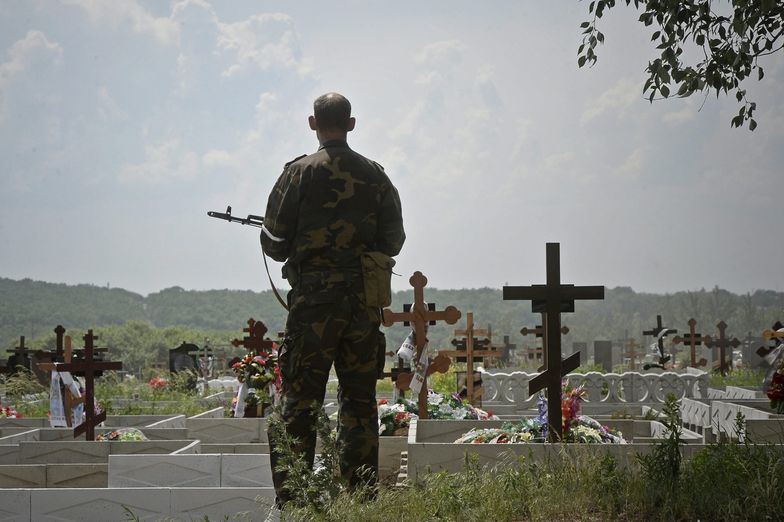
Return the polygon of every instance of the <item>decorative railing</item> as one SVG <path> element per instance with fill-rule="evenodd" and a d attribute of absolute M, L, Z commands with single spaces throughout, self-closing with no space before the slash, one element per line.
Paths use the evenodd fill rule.
<path fill-rule="evenodd" d="M 708 390 L 708 375 L 703 372 L 676 373 L 672 372 L 643 374 L 635 372 L 627 372 L 622 374 L 590 372 L 586 374 L 568 374 L 567 378 L 572 386 L 583 385 L 587 393 L 586 402 L 627 403 L 662 403 L 668 394 L 672 394 L 678 399 L 685 398 L 706 398 Z M 484 391 L 483 402 L 510 403 L 524 408 L 535 404 L 537 398 L 528 394 L 528 382 L 538 374 L 515 371 L 508 373 L 482 371 L 482 379 Z"/>

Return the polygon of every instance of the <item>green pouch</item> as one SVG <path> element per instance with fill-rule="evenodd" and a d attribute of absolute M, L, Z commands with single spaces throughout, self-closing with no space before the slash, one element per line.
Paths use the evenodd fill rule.
<path fill-rule="evenodd" d="M 391 281 L 392 269 L 395 264 L 394 259 L 380 252 L 366 252 L 361 255 L 362 270 L 366 302 L 368 307 L 375 308 L 383 308 L 391 304 Z"/>

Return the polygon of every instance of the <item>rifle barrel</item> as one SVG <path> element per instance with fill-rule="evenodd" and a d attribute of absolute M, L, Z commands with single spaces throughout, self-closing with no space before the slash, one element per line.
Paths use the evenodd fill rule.
<path fill-rule="evenodd" d="M 262 228 L 263 222 L 263 217 L 249 214 L 247 217 L 243 218 L 231 215 L 230 213 L 224 213 L 213 211 L 208 211 L 207 214 L 210 217 L 236 223 Z"/>

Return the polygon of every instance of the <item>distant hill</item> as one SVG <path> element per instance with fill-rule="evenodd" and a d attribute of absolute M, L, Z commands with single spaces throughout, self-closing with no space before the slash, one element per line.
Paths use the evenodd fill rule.
<path fill-rule="evenodd" d="M 32 338 L 48 335 L 58 323 L 69 329 L 82 329 L 124 324 L 129 321 L 145 322 L 159 328 L 176 326 L 202 330 L 233 330 L 239 333 L 249 317 L 264 321 L 272 333 L 284 329 L 286 314 L 269 290 L 261 292 L 230 290 L 189 291 L 176 286 L 145 296 L 117 288 L 110 289 L 91 285 L 70 285 L 0 278 L 0 347 L 14 347 L 20 334 Z M 661 314 L 666 325 L 685 331 L 688 318 L 695 317 L 702 333 L 713 333 L 717 322 L 722 319 L 729 324 L 729 333 L 740 338 L 752 331 L 756 336 L 776 320 L 784 320 L 784 293 L 760 289 L 752 294 L 737 295 L 718 288 L 661 295 L 637 293 L 627 286 L 607 290 L 605 301 L 577 302 L 575 314 L 564 314 L 564 323 L 572 329 L 565 342 L 631 337 L 642 338 L 641 332 L 655 324 L 656 314 Z M 521 343 L 520 327 L 534 325 L 537 318 L 530 311 L 530 303 L 503 301 L 500 289 L 482 288 L 454 290 L 426 289 L 426 298 L 436 303 L 439 309 L 451 303 L 464 313 L 473 311 L 476 325 L 491 325 L 495 336 L 510 335 L 512 342 Z M 429 336 L 431 343 L 440 346 L 447 344 L 453 327 L 439 325 L 430 328 Z M 405 327 L 397 326 L 386 330 L 389 348 L 398 346 L 405 334 Z M 394 293 L 392 309 L 399 310 L 412 300 L 412 290 Z"/>

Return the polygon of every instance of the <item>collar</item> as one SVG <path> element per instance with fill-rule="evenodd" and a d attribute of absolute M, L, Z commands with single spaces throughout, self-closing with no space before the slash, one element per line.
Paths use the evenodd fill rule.
<path fill-rule="evenodd" d="M 342 139 L 337 139 L 333 140 L 330 140 L 321 144 L 318 150 L 321 150 L 327 148 L 338 147 L 349 148 L 346 140 Z"/>

